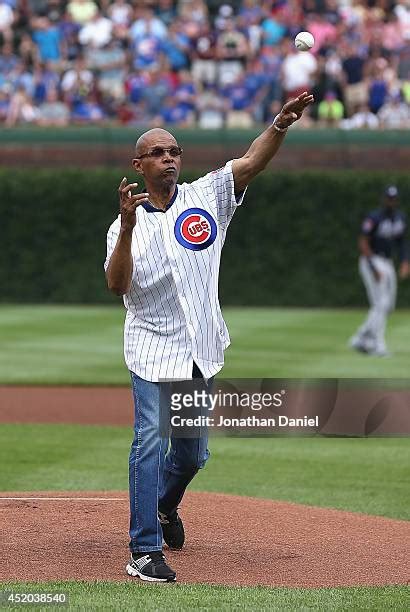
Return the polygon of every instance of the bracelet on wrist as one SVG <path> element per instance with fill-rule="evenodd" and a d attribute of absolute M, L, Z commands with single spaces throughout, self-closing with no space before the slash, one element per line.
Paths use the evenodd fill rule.
<path fill-rule="evenodd" d="M 283 128 L 279 127 L 276 123 L 277 118 L 278 120 L 279 115 L 278 113 L 274 119 L 272 123 L 272 125 L 274 128 L 276 130 L 281 133 L 285 133 L 287 131 L 288 127 Z"/>
<path fill-rule="evenodd" d="M 272 125 L 276 131 L 281 132 L 279 133 L 283 133 L 287 132 L 288 128 L 287 127 L 285 128 L 279 128 L 274 122 Z"/>

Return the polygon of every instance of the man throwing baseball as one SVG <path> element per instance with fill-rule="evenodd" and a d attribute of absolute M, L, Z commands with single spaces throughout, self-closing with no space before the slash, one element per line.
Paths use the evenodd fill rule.
<path fill-rule="evenodd" d="M 406 228 L 406 219 L 404 214 L 398 207 L 398 188 L 394 185 L 389 185 L 385 191 L 383 204 L 380 209 L 371 212 L 363 219 L 359 241 L 360 256 L 359 261 L 359 271 L 367 292 L 370 307 L 367 318 L 350 341 L 350 346 L 356 350 L 368 354 L 382 357 L 388 355 L 385 340 L 385 332 L 387 316 L 395 307 L 397 283 L 395 268 L 391 258 L 396 247 L 400 261 L 399 277 L 403 280 L 410 275 L 408 245 L 405 238 Z"/>
<path fill-rule="evenodd" d="M 205 386 L 223 366 L 225 348 L 231 343 L 218 301 L 218 280 L 221 252 L 229 224 L 236 209 L 242 202 L 248 183 L 264 169 L 277 152 L 286 134 L 287 128 L 300 117 L 314 97 L 305 93 L 287 103 L 271 125 L 253 142 L 245 155 L 189 184 L 177 184 L 181 166 L 182 150 L 172 134 L 162 129 L 151 129 L 138 139 L 132 164 L 136 172 L 144 178 L 144 192 L 133 194 L 139 183 L 128 183 L 125 176 L 119 186 L 120 214 L 109 229 L 107 237 L 106 277 L 109 289 L 123 298 L 126 310 L 124 337 L 125 361 L 130 372 L 135 409 L 134 436 L 129 457 L 130 543 L 131 558 L 126 568 L 128 574 L 148 581 L 175 582 L 176 574 L 167 564 L 162 551 L 163 539 L 170 549 L 182 549 L 184 542 L 184 527 L 177 511 L 187 486 L 209 456 L 206 432 L 201 431 L 197 437 L 186 439 L 171 435 L 170 440 L 160 435 L 160 407 L 169 402 L 171 381 L 199 378 Z"/>

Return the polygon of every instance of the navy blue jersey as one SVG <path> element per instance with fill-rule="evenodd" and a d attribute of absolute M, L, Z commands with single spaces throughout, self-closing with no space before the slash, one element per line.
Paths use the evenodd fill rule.
<path fill-rule="evenodd" d="M 397 209 L 393 210 L 385 208 L 383 208 L 370 212 L 364 219 L 361 226 L 361 233 L 369 238 L 370 247 L 374 254 L 380 255 L 390 259 L 393 254 L 393 249 L 397 249 L 400 261 L 408 260 L 408 246 L 405 236 L 407 225 L 406 218 L 403 212 Z"/>

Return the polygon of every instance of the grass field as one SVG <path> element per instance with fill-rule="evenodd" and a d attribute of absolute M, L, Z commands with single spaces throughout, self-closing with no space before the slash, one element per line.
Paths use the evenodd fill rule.
<path fill-rule="evenodd" d="M 410 462 L 410 445 L 407 439 L 337 439 L 315 438 L 279 439 L 217 439 L 211 440 L 211 461 L 194 482 L 193 489 L 264 497 L 370 513 L 409 520 L 408 491 L 408 466 Z M 225 314 L 231 334 L 232 346 L 227 352 L 224 375 L 228 377 L 409 377 L 410 335 L 410 311 L 396 312 L 389 322 L 388 342 L 395 355 L 390 359 L 378 359 L 354 354 L 346 348 L 347 339 L 364 316 L 364 312 L 343 310 L 271 309 L 226 309 Z M 122 308 L 94 307 L 4 307 L 0 308 L 0 383 L 37 384 L 128 384 L 128 375 L 122 361 L 122 327 L 124 312 Z M 408 610 L 410 605 L 409 587 L 322 589 L 317 590 L 213 587 L 202 585 L 178 585 L 162 588 L 130 583 L 70 583 L 31 584 L 1 583 L 0 590 L 68 591 L 71 597 L 70 606 L 79 609 L 146 610 L 238 609 L 285 610 Z M 130 428 L 80 426 L 7 424 L 0 426 L 0 490 L 97 490 L 126 489 L 128 451 L 131 435 Z"/>
<path fill-rule="evenodd" d="M 192 610 L 245 610 L 253 612 L 257 610 L 315 610 L 323 612 L 329 610 L 343 611 L 348 610 L 408 610 L 410 603 L 410 592 L 408 588 L 398 586 L 375 588 L 371 589 L 371 600 L 368 588 L 324 589 L 297 589 L 257 587 L 253 588 L 200 585 L 154 585 L 101 582 L 52 582 L 39 585 L 35 583 L 7 583 L 0 585 L 4 590 L 21 592 L 68 593 L 69 607 L 79 610 L 98 609 L 102 610 L 167 611 Z M 22 610 L 22 606 L 7 609 Z"/>
<path fill-rule="evenodd" d="M 227 377 L 315 377 L 410 378 L 410 311 L 397 311 L 389 320 L 388 343 L 393 356 L 387 360 L 354 353 L 347 348 L 347 341 L 364 316 L 364 311 L 303 309 L 270 309 L 243 308 L 224 310 L 233 343 L 226 353 L 226 364 L 222 374 Z M 125 310 L 121 307 L 16 306 L 1 306 L 0 311 L 0 383 L 35 384 L 129 384 L 128 374 L 123 364 L 122 349 L 122 328 Z"/>
<path fill-rule="evenodd" d="M 410 508 L 408 502 L 408 467 L 410 463 L 410 444 L 403 438 L 336 439 L 337 438 L 260 438 L 254 439 L 214 438 L 210 440 L 211 458 L 206 468 L 199 473 L 192 485 L 193 490 L 212 491 L 284 500 L 406 519 L 410 519 Z M 9 424 L 1 426 L 0 465 L 0 490 L 115 490 L 127 488 L 127 464 L 131 433 L 130 428 L 69 425 L 24 425 Z M 24 439 L 24 453 L 15 452 Z"/>

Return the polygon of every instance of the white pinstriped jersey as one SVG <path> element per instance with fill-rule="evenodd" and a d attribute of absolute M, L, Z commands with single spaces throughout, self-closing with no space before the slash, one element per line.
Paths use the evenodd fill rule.
<path fill-rule="evenodd" d="M 225 166 L 189 184 L 177 185 L 175 193 L 165 212 L 154 208 L 148 204 L 137 207 L 131 247 L 133 266 L 132 282 L 129 293 L 123 296 L 126 313 L 124 332 L 124 356 L 128 368 L 143 379 L 153 381 L 191 378 L 194 360 L 207 380 L 223 367 L 225 349 L 230 343 L 229 335 L 221 313 L 218 297 L 218 281 L 221 252 L 227 228 L 237 206 L 242 203 L 244 194 L 235 199 L 231 160 Z M 107 236 L 107 256 L 104 266 L 106 270 L 118 238 L 120 227 L 120 215 L 110 227 Z"/>

